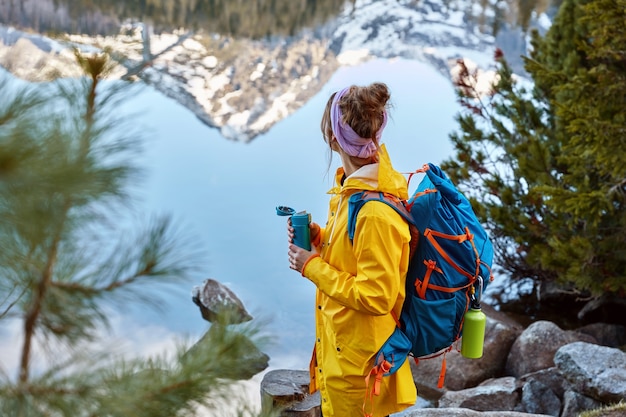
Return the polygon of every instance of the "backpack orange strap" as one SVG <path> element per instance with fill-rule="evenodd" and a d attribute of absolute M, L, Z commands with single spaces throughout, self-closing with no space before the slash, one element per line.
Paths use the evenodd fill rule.
<path fill-rule="evenodd" d="M 440 272 L 438 273 L 443 274 L 442 270 L 436 266 L 436 262 L 432 260 L 427 260 L 429 261 L 424 260 L 424 263 L 427 267 L 426 273 L 422 282 L 417 278 L 414 284 L 416 291 L 420 298 L 425 299 L 425 294 L 430 285 L 429 283 L 432 272 L 435 271 Z"/>
<path fill-rule="evenodd" d="M 413 175 L 423 173 L 424 173 L 431 168 L 430 167 L 428 164 L 424 164 L 421 168 L 409 173 L 404 173 L 409 175 L 408 176 L 407 184 L 410 185 L 410 182 L 413 176 Z"/>
<path fill-rule="evenodd" d="M 383 358 L 382 362 L 372 368 L 369 374 L 365 378 L 366 388 L 365 399 L 363 405 L 363 412 L 365 417 L 372 417 L 374 412 L 374 395 L 379 396 L 381 384 L 384 374 L 388 372 L 392 368 L 392 364 Z M 375 378 L 373 384 L 370 390 L 370 378 L 373 374 Z M 367 410 L 367 405 L 368 401 L 371 404 L 369 413 Z"/>
<path fill-rule="evenodd" d="M 444 385 L 445 376 L 447 368 L 446 355 L 449 350 L 448 348 L 443 354 L 442 365 L 442 366 L 438 380 L 438 385 L 436 386 L 440 389 L 442 389 Z"/>
<path fill-rule="evenodd" d="M 436 267 L 436 262 L 432 260 L 424 260 L 424 263 L 427 267 L 426 273 L 423 281 L 418 278 L 415 281 L 414 285 L 417 293 L 420 298 L 425 299 L 426 295 L 426 290 L 429 289 L 438 290 L 436 291 L 452 293 L 463 289 L 468 287 L 472 285 L 475 279 L 475 278 L 470 279 L 467 285 L 459 287 L 447 287 L 435 285 L 430 283 L 430 278 L 433 271 L 436 271 L 443 275 L 443 272 L 440 268 Z"/>
<path fill-rule="evenodd" d="M 447 365 L 446 354 L 453 349 L 453 344 L 446 349 L 433 355 L 429 356 L 425 356 L 420 358 L 414 357 L 414 361 L 416 365 L 420 365 L 419 364 L 420 359 L 431 359 L 443 355 L 442 365 L 438 379 L 437 387 L 442 390 L 445 380 L 445 376 L 447 369 Z"/>
<path fill-rule="evenodd" d="M 450 235 L 435 231 L 431 229 L 427 229 L 424 231 L 424 235 L 438 252 L 455 270 L 469 278 L 472 282 L 479 275 L 481 262 L 479 253 L 474 244 L 474 235 L 470 233 L 469 229 L 466 226 L 465 231 L 467 233 L 460 235 Z M 476 257 L 476 269 L 473 275 L 464 270 L 456 264 L 442 248 L 435 238 L 436 237 L 458 241 L 458 243 L 462 243 L 466 241 L 470 242 Z"/>

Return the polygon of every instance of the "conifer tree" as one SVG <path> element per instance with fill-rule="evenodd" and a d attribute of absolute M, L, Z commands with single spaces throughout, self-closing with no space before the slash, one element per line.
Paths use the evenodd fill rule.
<path fill-rule="evenodd" d="M 460 131 L 450 135 L 457 154 L 442 165 L 471 195 L 476 211 L 489 228 L 497 249 L 496 262 L 515 279 L 531 278 L 536 281 L 555 280 L 594 295 L 605 293 L 626 296 L 626 200 L 625 110 L 626 106 L 626 30 L 626 0 L 564 0 L 548 33 L 543 37 L 534 32 L 530 56 L 525 58 L 525 67 L 532 79 L 528 84 L 515 76 L 500 52 L 496 53 L 497 77 L 490 94 L 480 95 L 476 87 L 478 74 L 470 72 L 461 62 L 462 71 L 457 83 L 460 101 L 468 111 L 458 116 Z"/>
<path fill-rule="evenodd" d="M 110 62 L 106 53 L 87 56 L 76 54 L 87 75 L 79 80 L 63 80 L 37 85 L 9 83 L 8 78 L 0 78 L 0 278 L 0 325 L 20 323 L 18 375 L 11 375 L 0 357 L 0 415 L 18 417 L 157 417 L 192 416 L 198 407 L 205 407 L 218 414 L 219 400 L 238 398 L 231 384 L 239 378 L 248 378 L 260 370 L 244 359 L 250 349 L 250 339 L 259 342 L 258 329 L 249 327 L 215 326 L 191 348 L 183 341 L 175 354 L 148 358 L 119 357 L 120 352 L 107 351 L 106 330 L 110 327 L 108 311 L 112 307 L 122 312 L 127 304 L 159 305 L 158 288 L 189 288 L 190 279 L 197 270 L 198 255 L 169 217 L 155 218 L 143 224 L 127 214 L 131 207 L 129 201 L 140 172 L 133 162 L 141 150 L 143 135 L 133 116 L 117 111 L 133 86 L 124 82 L 104 82 Z"/>

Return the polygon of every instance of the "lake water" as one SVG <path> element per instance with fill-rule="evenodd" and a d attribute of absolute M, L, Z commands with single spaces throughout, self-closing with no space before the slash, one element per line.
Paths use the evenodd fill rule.
<path fill-rule="evenodd" d="M 383 137 L 395 167 L 402 172 L 409 172 L 430 161 L 437 163 L 452 154 L 448 134 L 457 127 L 453 117 L 459 109 L 451 83 L 431 66 L 419 62 L 398 60 L 375 60 L 358 66 L 341 68 L 321 91 L 296 113 L 281 121 L 269 131 L 247 144 L 224 140 L 217 131 L 201 124 L 189 111 L 151 90 L 136 98 L 137 106 L 148 108 L 144 120 L 155 132 L 146 155 L 150 172 L 145 194 L 147 207 L 152 211 L 173 213 L 198 238 L 207 254 L 206 271 L 197 278 L 197 286 L 210 277 L 228 285 L 240 298 L 257 319 L 268 321 L 267 330 L 274 342 L 263 350 L 271 356 L 269 368 L 307 369 L 314 338 L 314 285 L 288 268 L 285 218 L 275 215 L 275 206 L 284 205 L 311 212 L 314 221 L 325 223 L 329 189 L 339 158 L 335 156 L 330 171 L 327 146 L 322 139 L 319 127 L 322 112 L 329 95 L 345 85 L 384 81 L 390 88 L 394 107 Z M 198 308 L 190 301 L 190 287 L 187 292 L 169 299 L 170 309 L 163 315 L 141 314 L 134 317 L 138 325 L 150 327 L 164 341 L 168 335 L 190 334 L 197 339 L 210 325 L 201 319 Z M 145 339 L 135 345 L 145 345 Z M 135 331 L 126 333 L 132 338 Z"/>
<path fill-rule="evenodd" d="M 428 161 L 439 162 L 452 153 L 447 133 L 456 128 L 453 118 L 458 109 L 451 83 L 427 64 L 405 60 L 376 60 L 358 66 L 341 68 L 324 88 L 296 113 L 278 123 L 268 132 L 246 144 L 224 140 L 216 130 L 205 127 L 186 109 L 150 90 L 136 98 L 137 106 L 148 109 L 144 121 L 154 132 L 146 153 L 150 173 L 145 191 L 145 204 L 149 211 L 172 213 L 203 246 L 207 256 L 205 273 L 198 276 L 198 285 L 205 279 L 211 277 L 229 286 L 255 316 L 269 319 L 277 344 L 269 350 L 273 366 L 306 367 L 313 340 L 314 285 L 288 268 L 285 218 L 276 216 L 275 206 L 284 205 L 311 212 L 314 221 L 325 223 L 329 189 L 339 158 L 335 155 L 330 171 L 327 148 L 319 129 L 320 118 L 327 99 L 332 92 L 350 83 L 365 84 L 374 81 L 385 81 L 391 90 L 394 107 L 383 137 L 395 166 L 400 172 L 410 172 Z M 169 300 L 174 308 L 163 317 L 162 325 L 175 332 L 203 332 L 208 323 L 201 321 L 198 308 L 189 300 L 190 289 L 183 297 Z"/>
<path fill-rule="evenodd" d="M 391 89 L 393 106 L 383 137 L 395 167 L 402 172 L 409 172 L 428 162 L 438 163 L 452 154 L 448 134 L 458 128 L 454 118 L 459 109 L 450 81 L 429 65 L 421 62 L 396 59 L 392 60 L 375 60 L 356 66 L 340 68 L 320 92 L 298 111 L 275 125 L 271 130 L 248 143 L 228 141 L 215 130 L 201 123 L 190 111 L 148 87 L 127 103 L 130 109 L 143 112 L 137 122 L 149 129 L 149 139 L 143 161 L 148 174 L 141 193 L 142 206 L 147 215 L 169 213 L 206 255 L 202 271 L 194 282 L 171 292 L 161 314 L 148 309 L 136 308 L 113 317 L 113 329 L 129 353 L 147 355 L 155 354 L 171 348 L 182 338 L 196 340 L 210 327 L 191 300 L 191 288 L 210 277 L 222 282 L 235 292 L 271 337 L 272 343 L 262 349 L 271 357 L 270 368 L 307 369 L 314 337 L 314 285 L 287 267 L 286 218 L 276 216 L 275 206 L 286 205 L 312 213 L 313 221 L 325 223 L 329 187 L 339 160 L 336 155 L 330 168 L 327 147 L 322 139 L 319 127 L 322 111 L 330 94 L 348 84 L 365 84 L 375 81 L 386 82 Z M 19 344 L 14 338 L 1 337 L 0 353 L 5 369 L 17 365 Z M 253 402 L 258 395 L 259 375 L 250 384 Z"/>

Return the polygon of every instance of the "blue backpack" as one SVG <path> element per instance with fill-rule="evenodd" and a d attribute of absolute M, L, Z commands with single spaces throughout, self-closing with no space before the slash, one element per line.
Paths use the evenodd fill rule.
<path fill-rule="evenodd" d="M 400 317 L 395 317 L 398 327 L 378 352 L 375 365 L 366 380 L 369 387 L 369 377 L 376 375 L 376 380 L 393 373 L 403 364 L 408 355 L 413 356 L 415 360 L 443 356 L 442 368 L 438 383 L 439 388 L 443 387 L 445 372 L 445 354 L 453 348 L 453 344 L 462 336 L 463 320 L 478 287 L 481 295 L 483 290 L 492 279 L 491 270 L 493 246 L 486 232 L 477 218 L 467 198 L 461 194 L 438 166 L 429 163 L 415 173 L 426 173 L 417 189 L 408 201 L 401 201 L 397 197 L 374 191 L 365 191 L 353 194 L 349 200 L 348 231 L 351 242 L 354 236 L 357 212 L 367 201 L 381 201 L 392 207 L 409 223 L 411 231 L 411 254 L 406 281 L 406 296 Z M 371 394 L 377 394 L 379 384 L 375 383 Z"/>

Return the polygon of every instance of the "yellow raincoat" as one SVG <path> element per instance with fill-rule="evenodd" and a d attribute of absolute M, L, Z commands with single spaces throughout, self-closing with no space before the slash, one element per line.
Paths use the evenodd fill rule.
<path fill-rule="evenodd" d="M 370 202 L 362 207 L 357 218 L 354 240 L 350 242 L 347 231 L 348 199 L 353 193 L 363 190 L 380 190 L 406 200 L 408 196 L 406 179 L 392 167 L 384 145 L 379 152 L 379 163 L 364 166 L 342 181 L 344 174 L 343 168 L 339 168 L 336 175 L 336 186 L 329 191 L 331 195 L 327 224 L 321 231 L 319 242 L 314 242 L 320 256 L 311 258 L 304 264 L 302 275 L 316 284 L 316 342 L 311 363 L 311 392 L 320 390 L 323 417 L 363 417 L 363 406 L 376 417 L 390 415 L 416 403 L 416 390 L 408 359 L 395 374 L 383 378 L 379 396 L 374 396 L 374 401 L 365 403 L 366 391 L 366 377 L 374 365 L 375 354 L 392 333 L 396 325 L 391 311 L 399 318 L 405 294 L 404 282 L 408 266 L 410 233 L 408 225 L 400 215 L 384 203 Z"/>

